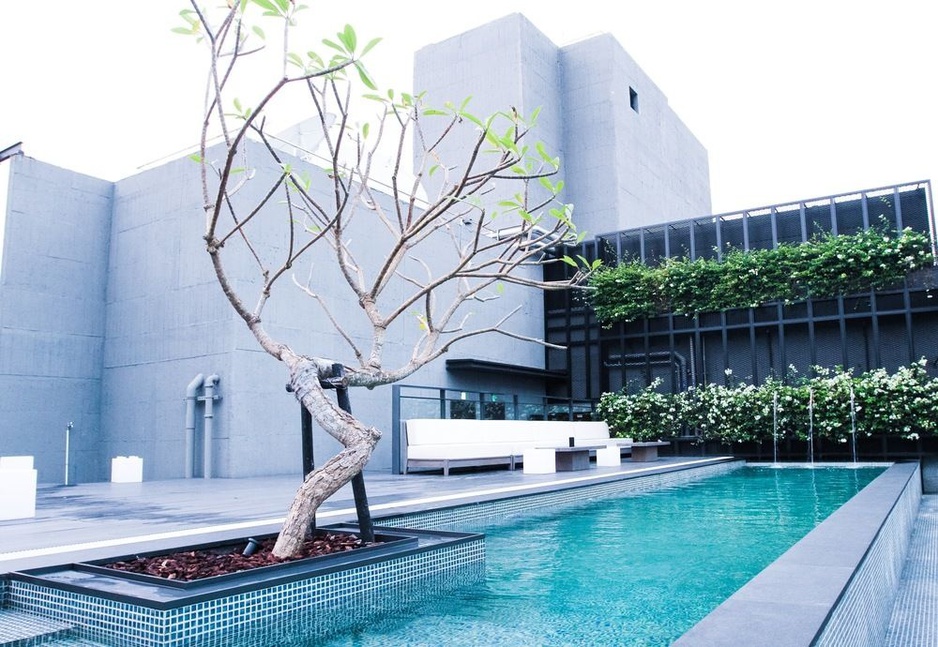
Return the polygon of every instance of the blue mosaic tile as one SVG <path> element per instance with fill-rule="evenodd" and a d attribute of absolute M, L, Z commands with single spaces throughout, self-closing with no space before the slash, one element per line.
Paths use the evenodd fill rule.
<path fill-rule="evenodd" d="M 168 609 L 155 609 L 17 580 L 7 583 L 4 590 L 11 607 L 77 626 L 82 639 L 104 642 L 115 647 L 212 647 L 216 645 L 295 644 L 347 630 L 400 607 L 444 594 L 450 589 L 484 581 L 485 541 L 481 538 L 310 578 Z M 407 515 L 381 520 L 380 525 L 428 530 L 447 530 L 483 527 L 514 516 L 553 512 L 559 507 L 580 505 L 597 499 L 622 496 L 698 480 L 743 467 L 741 461 L 663 473 Z"/>
<path fill-rule="evenodd" d="M 380 524 L 384 526 L 432 530 L 479 531 L 485 527 L 519 515 L 529 516 L 533 513 L 555 511 L 558 507 L 582 505 L 594 501 L 645 492 L 695 481 L 741 469 L 745 463 L 741 461 L 733 461 L 689 469 L 631 478 L 543 493 L 539 493 L 448 508 L 437 509 L 380 519 Z"/>
<path fill-rule="evenodd" d="M 846 645 L 853 647 L 877 647 L 881 645 L 888 626 L 903 567 L 908 553 L 909 541 L 916 521 L 918 505 L 921 498 L 921 482 L 917 475 L 908 484 L 890 514 L 886 519 L 863 560 L 858 566 L 845 591 L 829 616 L 824 628 L 814 644 L 820 647 L 840 647 Z"/>
<path fill-rule="evenodd" d="M 432 550 L 253 591 L 249 591 L 168 610 L 153 609 L 16 580 L 11 583 L 11 602 L 17 609 L 76 626 L 81 637 L 123 647 L 184 647 L 208 645 L 229 645 L 246 637 L 259 640 L 269 632 L 287 632 L 308 639 L 336 632 L 366 621 L 375 614 L 441 594 L 453 588 L 481 581 L 484 577 L 485 541 L 481 538 Z"/>

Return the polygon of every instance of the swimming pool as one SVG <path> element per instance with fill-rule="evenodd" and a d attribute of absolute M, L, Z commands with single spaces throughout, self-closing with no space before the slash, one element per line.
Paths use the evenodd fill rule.
<path fill-rule="evenodd" d="M 495 524 L 479 523 L 463 525 L 460 530 L 485 530 L 487 550 L 486 580 L 478 586 L 391 615 L 332 639 L 327 645 L 526 645 L 669 645 L 883 471 L 883 467 L 788 469 L 749 466 L 697 481 L 514 517 Z"/>

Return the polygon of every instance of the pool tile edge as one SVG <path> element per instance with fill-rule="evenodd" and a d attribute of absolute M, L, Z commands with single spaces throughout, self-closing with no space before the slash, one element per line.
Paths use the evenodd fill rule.
<path fill-rule="evenodd" d="M 778 559 L 675 642 L 674 647 L 725 647 L 749 646 L 796 647 L 850 645 L 854 647 L 873 647 L 880 644 L 885 633 L 921 496 L 920 468 L 917 463 L 899 463 L 892 466 Z M 785 574 L 808 568 L 814 570 L 815 588 L 803 578 L 786 578 Z M 879 515 L 869 515 L 870 510 L 879 510 Z M 830 542 L 831 537 L 838 537 L 840 542 Z M 853 565 L 846 569 L 843 562 Z"/>

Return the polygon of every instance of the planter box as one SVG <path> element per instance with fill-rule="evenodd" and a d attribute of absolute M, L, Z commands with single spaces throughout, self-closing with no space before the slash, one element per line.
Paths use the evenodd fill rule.
<path fill-rule="evenodd" d="M 112 459 L 111 464 L 111 482 L 116 483 L 125 483 L 142 482 L 143 478 L 143 459 L 138 456 L 117 456 Z"/>
<path fill-rule="evenodd" d="M 362 547 L 351 551 L 302 559 L 194 580 L 175 580 L 147 574 L 108 568 L 106 564 L 121 561 L 128 561 L 138 557 L 149 557 L 168 554 L 165 550 L 138 553 L 84 563 L 73 564 L 71 568 L 78 572 L 91 573 L 103 577 L 129 580 L 159 587 L 168 587 L 192 592 L 196 592 L 205 587 L 216 588 L 221 586 L 227 589 L 260 582 L 265 584 L 278 581 L 297 573 L 314 573 L 318 574 L 340 570 L 350 563 L 358 564 L 365 560 L 393 554 L 399 554 L 405 549 L 418 548 L 418 537 L 399 531 L 384 531 L 374 533 L 378 545 Z M 246 545 L 245 541 L 223 541 L 184 546 L 173 549 L 173 553 L 199 550 L 228 549 L 232 552 L 239 552 Z M 254 536 L 260 541 L 276 537 L 276 533 Z M 348 530 L 338 530 L 335 534 L 356 534 Z"/>
<path fill-rule="evenodd" d="M 482 581 L 484 577 L 484 536 L 477 534 L 376 527 L 376 536 L 387 541 L 381 545 L 187 582 L 181 582 L 106 568 L 101 565 L 121 558 L 35 569 L 9 575 L 7 602 L 11 608 L 76 625 L 82 637 L 111 644 L 150 647 L 184 647 L 213 644 L 281 644 L 287 637 L 309 640 L 364 624 L 376 615 Z M 358 532 L 355 525 L 339 524 L 323 528 L 332 532 Z M 176 552 L 176 548 L 151 554 Z M 217 542 L 199 548 L 222 545 Z"/>
<path fill-rule="evenodd" d="M 35 517 L 37 486 L 37 471 L 33 467 L 33 456 L 6 456 L 0 458 L 0 520 L 11 520 Z"/>

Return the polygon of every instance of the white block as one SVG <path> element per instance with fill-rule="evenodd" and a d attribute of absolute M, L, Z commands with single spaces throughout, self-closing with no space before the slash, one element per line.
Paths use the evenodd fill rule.
<path fill-rule="evenodd" d="M 143 461 L 141 457 L 135 456 L 118 456 L 112 459 L 111 478 L 111 482 L 119 483 L 142 482 L 143 466 Z"/>
<path fill-rule="evenodd" d="M 5 467 L 10 461 L 3 460 L 4 467 L 0 467 L 0 520 L 9 520 L 35 517 L 36 492 L 37 488 L 37 470 L 29 468 L 23 469 Z M 32 464 L 32 457 L 28 457 L 30 467 Z M 9 458 L 24 458 L 22 457 L 5 457 Z"/>
<path fill-rule="evenodd" d="M 556 473 L 556 461 L 554 448 L 529 448 L 524 450 L 523 455 L 523 472 L 527 473 L 537 474 Z"/>
<path fill-rule="evenodd" d="M 596 450 L 596 462 L 597 466 L 612 467 L 617 467 L 621 465 L 621 447 L 617 444 L 613 444 Z"/>

